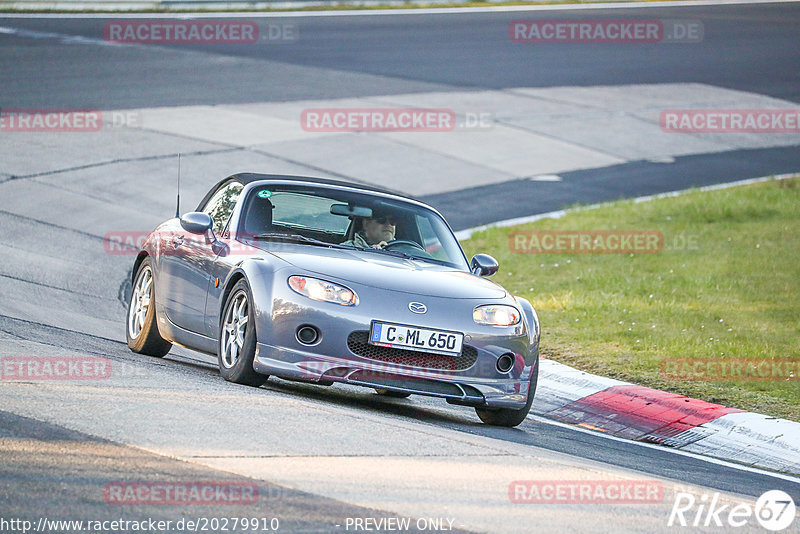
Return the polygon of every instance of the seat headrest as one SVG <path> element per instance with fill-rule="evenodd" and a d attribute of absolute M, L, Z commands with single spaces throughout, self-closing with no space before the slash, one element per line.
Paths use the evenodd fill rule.
<path fill-rule="evenodd" d="M 245 216 L 244 221 L 244 233 L 251 235 L 256 235 L 272 232 L 272 215 L 274 206 L 267 198 L 261 198 L 256 196 L 252 200 Z"/>

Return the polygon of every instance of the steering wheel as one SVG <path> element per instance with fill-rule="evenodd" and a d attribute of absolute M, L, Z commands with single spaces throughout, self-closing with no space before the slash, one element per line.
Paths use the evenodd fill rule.
<path fill-rule="evenodd" d="M 394 240 L 387 243 L 384 248 L 389 249 L 396 246 L 410 246 L 423 252 L 427 253 L 423 247 L 419 244 L 413 241 L 407 240 Z"/>

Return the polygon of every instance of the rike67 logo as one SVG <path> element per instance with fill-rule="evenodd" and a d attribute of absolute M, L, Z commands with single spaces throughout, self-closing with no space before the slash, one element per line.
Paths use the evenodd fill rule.
<path fill-rule="evenodd" d="M 791 496 L 782 490 L 770 490 L 761 495 L 753 506 L 747 503 L 732 504 L 721 504 L 719 492 L 711 496 L 704 494 L 698 499 L 694 494 L 682 492 L 677 493 L 668 521 L 667 526 L 694 527 L 722 527 L 726 529 L 754 524 L 753 518 L 762 528 L 775 532 L 785 530 L 793 524 L 796 514 L 796 506 Z"/>

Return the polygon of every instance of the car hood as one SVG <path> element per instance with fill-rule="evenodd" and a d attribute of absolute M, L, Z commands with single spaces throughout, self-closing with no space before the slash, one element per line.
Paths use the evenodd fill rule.
<path fill-rule="evenodd" d="M 303 271 L 316 274 L 323 278 L 331 278 L 356 284 L 419 295 L 449 298 L 478 299 L 501 299 L 507 296 L 507 292 L 498 284 L 462 271 L 431 263 L 375 253 L 336 249 L 314 248 L 313 253 L 309 253 L 307 245 L 296 251 L 283 250 L 279 252 L 272 251 L 276 256 Z"/>

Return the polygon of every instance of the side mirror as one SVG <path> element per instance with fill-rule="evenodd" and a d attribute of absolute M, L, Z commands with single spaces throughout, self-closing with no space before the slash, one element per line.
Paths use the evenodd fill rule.
<path fill-rule="evenodd" d="M 213 220 L 208 214 L 201 212 L 190 212 L 183 215 L 180 219 L 180 223 L 183 229 L 194 234 L 205 234 L 213 227 Z"/>
<path fill-rule="evenodd" d="M 470 265 L 471 271 L 474 275 L 481 276 L 489 276 L 493 275 L 498 271 L 499 265 L 497 261 L 492 256 L 485 254 L 476 254 L 472 259 Z"/>

